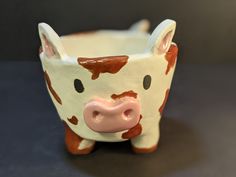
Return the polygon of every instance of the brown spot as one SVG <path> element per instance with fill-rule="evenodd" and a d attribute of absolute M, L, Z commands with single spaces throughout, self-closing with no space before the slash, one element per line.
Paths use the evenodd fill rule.
<path fill-rule="evenodd" d="M 142 127 L 140 123 L 141 118 L 142 120 L 142 115 L 140 115 L 140 117 L 139 121 L 137 125 L 130 129 L 126 132 L 123 133 L 122 136 L 123 139 L 130 139 L 135 137 L 141 134 L 142 132 Z"/>
<path fill-rule="evenodd" d="M 166 104 L 169 94 L 170 89 L 167 89 L 165 95 L 165 97 L 162 104 L 159 109 L 160 114 L 162 115 L 162 113 Z"/>
<path fill-rule="evenodd" d="M 132 148 L 133 152 L 138 153 L 150 153 L 156 151 L 157 147 L 157 145 L 155 145 L 149 148 L 139 148 L 132 146 Z"/>
<path fill-rule="evenodd" d="M 133 92 L 135 91 L 129 90 L 131 91 L 127 91 L 120 94 L 112 94 L 111 97 L 112 99 L 116 99 L 124 97 L 127 97 L 125 96 L 130 97 L 137 98 L 137 93 Z"/>
<path fill-rule="evenodd" d="M 130 139 L 135 137 L 141 134 L 142 130 L 142 127 L 140 123 L 137 124 L 137 125 L 130 129 L 126 132 L 122 134 L 122 138 L 125 139 Z"/>
<path fill-rule="evenodd" d="M 81 142 L 84 139 L 82 138 L 72 131 L 68 125 L 64 122 L 65 130 L 65 142 L 67 149 L 70 153 L 75 155 L 80 154 L 80 155 L 84 154 L 88 154 L 89 153 L 93 150 L 94 146 L 94 145 L 90 147 L 80 150 L 79 151 L 79 146 Z"/>
<path fill-rule="evenodd" d="M 77 59 L 78 63 L 79 64 L 90 71 L 92 73 L 92 77 L 90 77 L 94 80 L 98 78 L 100 73 L 112 73 L 112 74 L 116 73 L 126 64 L 128 60 L 128 56 L 124 55 L 120 56 L 110 56 L 94 58 L 79 58 Z"/>
<path fill-rule="evenodd" d="M 140 119 L 139 122 L 142 118 L 142 115 L 140 115 Z"/>
<path fill-rule="evenodd" d="M 72 116 L 71 118 L 67 118 L 68 121 L 73 124 L 76 125 L 78 124 L 78 118 L 77 120 L 76 116 Z"/>
<path fill-rule="evenodd" d="M 49 90 L 55 99 L 59 104 L 62 104 L 62 102 L 60 98 L 54 89 L 53 89 L 50 78 L 49 77 L 49 76 L 45 70 L 44 72 L 44 77 Z"/>
<path fill-rule="evenodd" d="M 178 51 L 178 47 L 176 45 L 172 44 L 169 49 L 165 56 L 165 60 L 166 59 L 168 63 L 167 68 L 165 74 L 167 75 L 171 68 L 173 68 L 176 62 Z"/>

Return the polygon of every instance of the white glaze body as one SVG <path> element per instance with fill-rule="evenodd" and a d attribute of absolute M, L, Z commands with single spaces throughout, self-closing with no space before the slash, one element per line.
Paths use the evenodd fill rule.
<path fill-rule="evenodd" d="M 142 148 L 149 148 L 157 144 L 159 139 L 159 124 L 161 117 L 159 110 L 165 98 L 166 90 L 170 88 L 176 64 L 171 68 L 167 75 L 166 72 L 168 63 L 165 57 L 165 53 L 159 54 L 155 53 L 155 47 L 160 43 L 152 38 L 157 38 L 160 33 L 154 31 L 152 36 L 141 30 L 135 31 L 135 25 L 130 30 L 124 31 L 111 31 L 113 30 L 98 31 L 90 34 L 62 36 L 60 39 L 61 44 L 54 43 L 54 47 L 62 44 L 63 50 L 59 51 L 59 55 L 51 58 L 47 56 L 44 51 L 40 54 L 43 70 L 47 72 L 49 76 L 53 87 L 62 100 L 62 104 L 59 104 L 53 97 L 49 90 L 49 93 L 61 119 L 71 128 L 70 129 L 85 140 L 78 148 L 82 149 L 91 146 L 95 141 L 114 142 L 129 140 L 121 137 L 124 131 L 113 133 L 99 133 L 92 130 L 88 127 L 84 121 L 83 114 L 83 110 L 86 103 L 91 100 L 98 97 L 112 101 L 111 94 L 119 94 L 131 90 L 138 93 L 138 99 L 141 105 L 141 111 L 142 119 L 139 121 L 142 126 L 142 134 L 130 140 L 135 147 Z M 114 74 L 108 73 L 101 73 L 97 79 L 93 80 L 91 78 L 92 73 L 77 63 L 78 57 L 90 57 L 113 56 L 115 55 L 128 55 L 128 63 L 122 67 L 120 71 Z M 74 79 L 80 79 L 84 86 L 84 93 L 78 93 L 74 88 Z M 150 75 L 152 78 L 151 87 L 146 91 L 143 87 L 143 79 L 145 75 Z M 75 115 L 78 119 L 78 125 L 71 124 L 67 119 Z M 162 29 L 164 30 L 168 29 L 168 26 Z M 44 35 L 50 35 L 50 31 Z M 53 44 L 53 39 L 50 40 Z"/>

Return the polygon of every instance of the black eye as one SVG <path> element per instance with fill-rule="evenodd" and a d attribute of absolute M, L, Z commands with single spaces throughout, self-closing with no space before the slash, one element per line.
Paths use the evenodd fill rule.
<path fill-rule="evenodd" d="M 143 88 L 146 90 L 150 88 L 151 84 L 151 76 L 150 75 L 146 75 L 143 79 Z"/>
<path fill-rule="evenodd" d="M 82 93 L 84 91 L 84 87 L 81 81 L 82 80 L 76 79 L 74 81 L 74 86 L 76 91 L 80 93 Z"/>

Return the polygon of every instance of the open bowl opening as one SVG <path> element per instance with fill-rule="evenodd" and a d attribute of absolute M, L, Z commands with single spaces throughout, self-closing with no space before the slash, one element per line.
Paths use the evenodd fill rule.
<path fill-rule="evenodd" d="M 135 54 L 144 53 L 147 47 L 148 40 L 150 35 L 147 33 L 130 32 L 124 31 L 110 31 L 103 30 L 99 31 L 85 33 L 81 33 L 63 36 L 60 37 L 63 45 L 68 55 L 74 57 L 97 57 L 104 56 L 125 55 L 130 55 Z"/>

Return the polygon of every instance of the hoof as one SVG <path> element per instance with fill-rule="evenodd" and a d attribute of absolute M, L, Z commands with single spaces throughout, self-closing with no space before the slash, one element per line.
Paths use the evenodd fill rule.
<path fill-rule="evenodd" d="M 94 150 L 95 144 L 90 147 L 88 147 L 84 149 L 80 149 L 72 150 L 67 147 L 67 151 L 71 154 L 76 155 L 84 155 L 89 154 Z"/>
<path fill-rule="evenodd" d="M 64 124 L 65 126 L 65 144 L 68 152 L 74 155 L 83 155 L 88 154 L 94 149 L 95 145 L 95 142 L 93 145 L 86 147 L 82 149 L 79 149 L 81 142 L 86 139 L 84 139 L 72 131 L 66 123 Z"/>
<path fill-rule="evenodd" d="M 132 146 L 132 149 L 134 153 L 144 154 L 148 153 L 152 153 L 152 152 L 156 151 L 157 147 L 157 144 L 149 148 L 140 148 Z"/>

